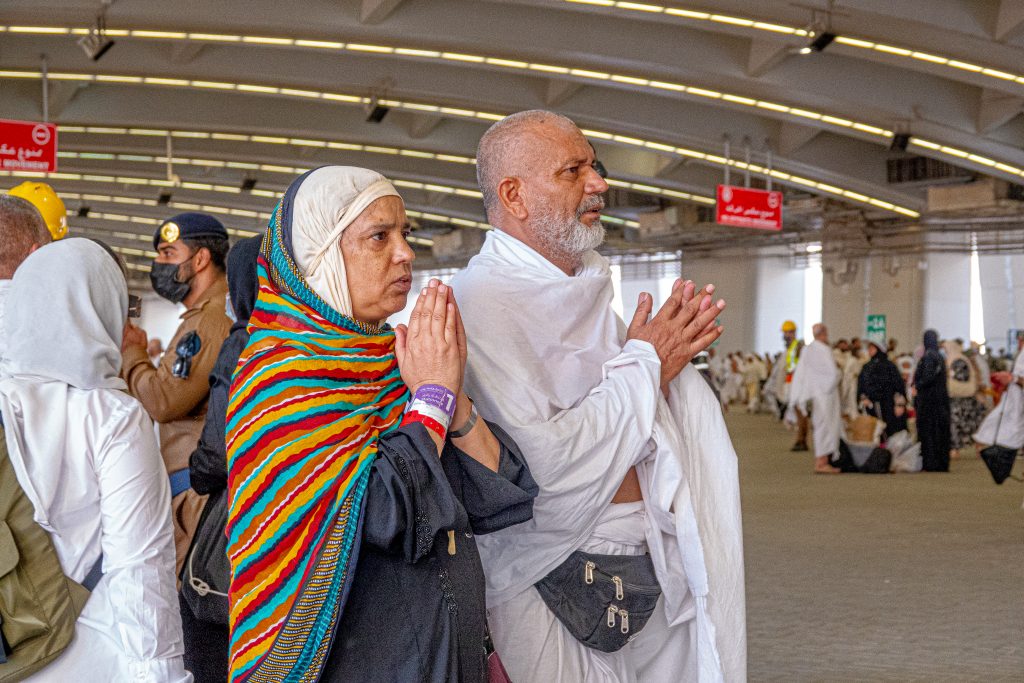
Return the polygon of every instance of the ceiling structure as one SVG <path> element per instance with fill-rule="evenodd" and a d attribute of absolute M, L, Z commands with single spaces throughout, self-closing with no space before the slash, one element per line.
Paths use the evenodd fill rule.
<path fill-rule="evenodd" d="M 610 176 L 609 252 L 676 250 L 722 254 L 773 245 L 797 254 L 827 231 L 837 248 L 913 248 L 922 232 L 980 230 L 994 244 L 1022 248 L 1019 202 L 1004 202 L 978 226 L 969 215 L 942 215 L 928 209 L 927 186 L 985 177 L 1024 184 L 1024 0 L 809 0 L 626 2 L 615 0 L 323 0 L 296 2 L 99 2 L 5 0 L 0 16 L 0 118 L 39 120 L 43 117 L 42 75 L 46 71 L 48 119 L 60 125 L 60 170 L 50 181 L 68 201 L 73 231 L 111 240 L 143 275 L 153 227 L 171 213 L 190 208 L 215 212 L 239 235 L 261 230 L 279 194 L 297 173 L 328 162 L 372 167 L 395 179 L 418 226 L 416 238 L 428 261 L 432 241 L 455 246 L 449 256 L 474 246 L 486 225 L 472 162 L 477 140 L 489 124 L 507 113 L 530 108 L 550 108 L 574 118 L 591 139 Z M 786 230 L 776 234 L 710 225 L 708 212 L 727 169 L 734 184 L 771 185 L 785 193 Z M 891 182 L 890 162 L 916 157 L 945 162 L 958 172 L 929 181 Z M 677 206 L 677 225 L 666 235 L 637 232 L 639 214 Z M 78 43 L 102 14 L 112 47 L 94 62 Z M 0 188 L 21 181 L 0 172 Z"/>

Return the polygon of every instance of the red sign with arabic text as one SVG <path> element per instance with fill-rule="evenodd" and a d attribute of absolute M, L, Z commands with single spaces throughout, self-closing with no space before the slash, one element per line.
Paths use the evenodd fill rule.
<path fill-rule="evenodd" d="M 716 223 L 725 225 L 778 231 L 782 229 L 782 207 L 783 201 L 782 192 L 723 185 L 717 185 Z"/>
<path fill-rule="evenodd" d="M 57 126 L 53 124 L 0 119 L 0 170 L 12 171 L 55 172 L 57 168 Z"/>

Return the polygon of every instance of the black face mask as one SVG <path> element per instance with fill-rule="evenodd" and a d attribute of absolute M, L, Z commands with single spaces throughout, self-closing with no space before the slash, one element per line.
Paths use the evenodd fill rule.
<path fill-rule="evenodd" d="M 178 264 L 158 263 L 154 261 L 151 268 L 150 277 L 152 287 L 157 294 L 175 304 L 182 302 L 189 295 L 191 278 L 184 282 L 178 280 L 180 267 L 191 259 Z"/>

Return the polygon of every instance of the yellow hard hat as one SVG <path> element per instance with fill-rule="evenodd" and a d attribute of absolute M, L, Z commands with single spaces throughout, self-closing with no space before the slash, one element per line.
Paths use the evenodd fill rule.
<path fill-rule="evenodd" d="M 783 332 L 794 332 L 798 329 L 796 323 L 790 320 L 786 320 L 782 325 L 781 330 Z"/>
<path fill-rule="evenodd" d="M 59 240 L 66 236 L 68 231 L 66 208 L 64 204 L 52 187 L 45 183 L 26 181 L 10 190 L 8 194 L 27 200 L 35 206 L 42 216 L 51 235 L 53 240 Z"/>

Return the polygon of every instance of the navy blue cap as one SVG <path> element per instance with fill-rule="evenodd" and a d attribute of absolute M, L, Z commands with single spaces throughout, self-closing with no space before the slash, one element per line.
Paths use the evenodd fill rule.
<path fill-rule="evenodd" d="M 193 212 L 187 212 L 173 216 L 160 225 L 153 236 L 153 248 L 157 248 L 160 242 L 172 243 L 180 239 L 188 239 L 204 237 L 215 237 L 228 240 L 229 236 L 225 227 L 218 219 L 208 214 Z"/>

